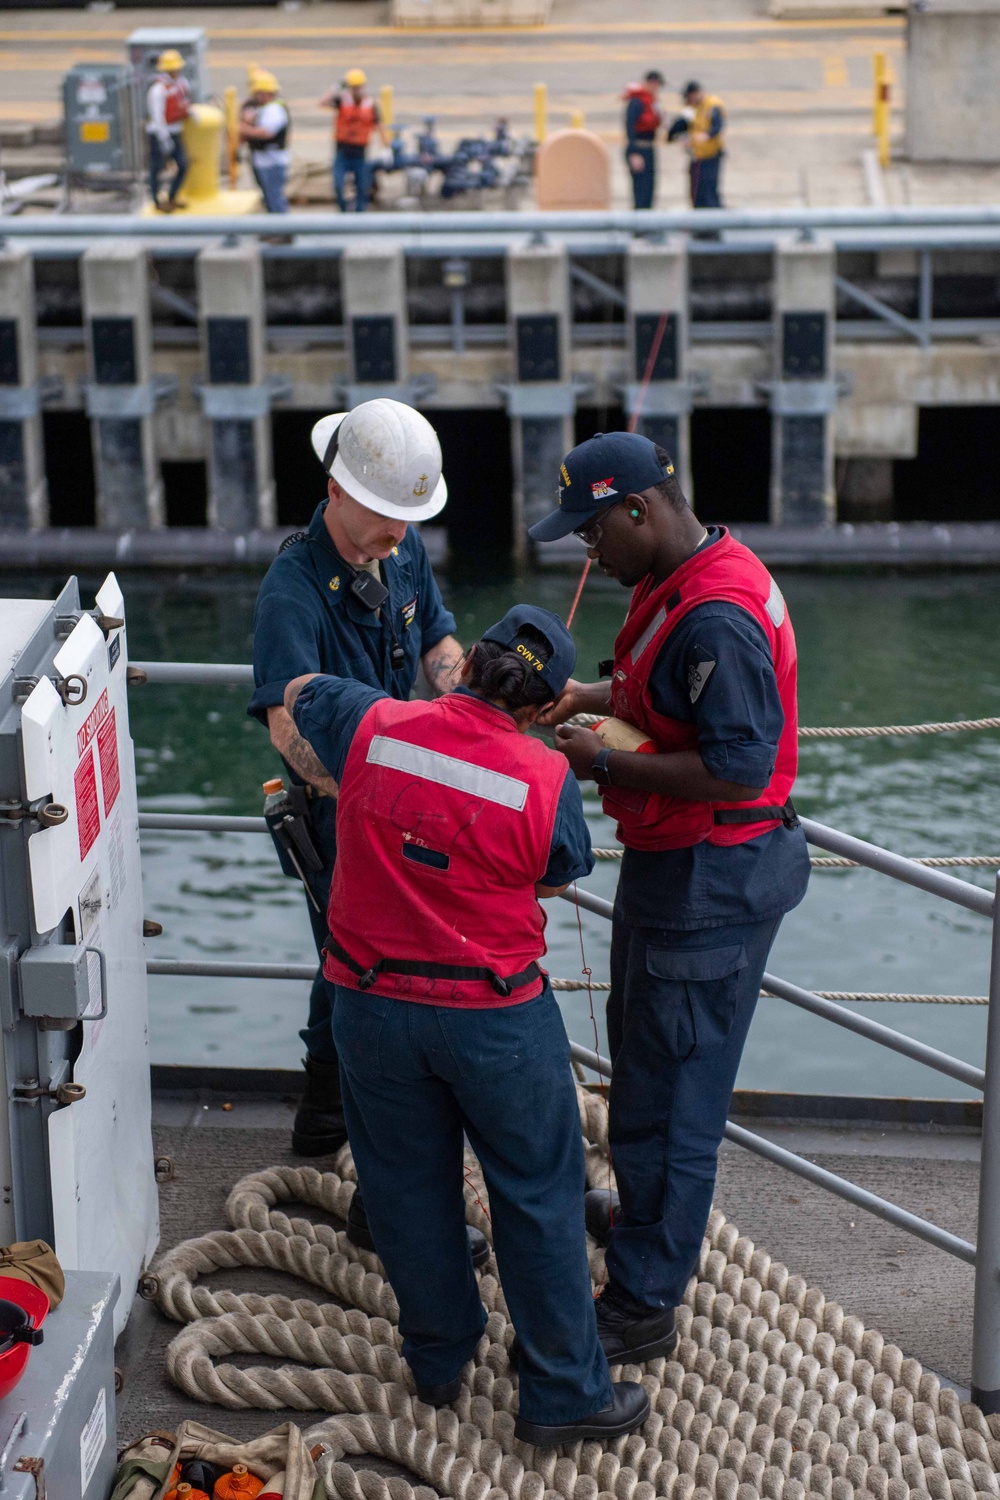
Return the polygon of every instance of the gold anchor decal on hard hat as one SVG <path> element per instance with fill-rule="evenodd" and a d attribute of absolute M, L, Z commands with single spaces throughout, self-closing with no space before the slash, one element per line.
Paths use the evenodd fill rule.
<path fill-rule="evenodd" d="M 426 474 L 422 474 L 413 488 L 413 496 L 420 498 L 427 494 L 428 487 Z"/>

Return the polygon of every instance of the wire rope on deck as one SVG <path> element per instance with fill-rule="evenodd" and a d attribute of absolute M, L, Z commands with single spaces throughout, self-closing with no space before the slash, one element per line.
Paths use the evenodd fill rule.
<path fill-rule="evenodd" d="M 157 1270 L 157 1301 L 168 1316 L 186 1323 L 167 1351 L 167 1373 L 190 1397 L 232 1409 L 279 1409 L 328 1414 L 305 1435 L 326 1449 L 318 1463 L 328 1494 L 338 1500 L 431 1500 L 430 1492 L 465 1500 L 727 1500 L 875 1497 L 902 1500 L 915 1493 L 941 1500 L 1000 1498 L 1000 1418 L 986 1417 L 930 1372 L 739 1233 L 717 1210 L 712 1213 L 697 1270 L 676 1317 L 681 1338 L 673 1359 L 620 1368 L 621 1379 L 643 1380 L 653 1408 L 643 1430 L 611 1445 L 587 1443 L 563 1450 L 540 1450 L 515 1442 L 516 1376 L 508 1356 L 514 1334 L 493 1261 L 479 1275 L 480 1292 L 488 1315 L 486 1329 L 455 1407 L 437 1410 L 416 1401 L 411 1374 L 401 1357 L 397 1304 L 376 1257 L 351 1245 L 332 1225 L 286 1216 L 279 1204 L 302 1200 L 344 1218 L 354 1192 L 355 1170 L 346 1146 L 329 1172 L 277 1166 L 238 1182 L 225 1207 L 230 1227 L 168 1250 Z M 349 1305 L 211 1288 L 199 1279 L 220 1268 L 260 1265 L 292 1270 Z M 596 1094 L 578 1090 L 588 1184 L 608 1187 L 606 1102 Z M 466 1215 L 492 1242 L 487 1194 L 478 1163 L 468 1157 Z M 418 1482 L 355 1469 L 341 1462 L 347 1454 L 380 1457 L 405 1466 Z M 603 1252 L 592 1241 L 587 1245 L 595 1281 L 603 1274 Z M 247 1366 L 254 1353 L 288 1362 Z"/>
<path fill-rule="evenodd" d="M 1000 728 L 1000 717 L 989 717 L 980 719 L 952 721 L 933 721 L 908 725 L 854 726 L 823 726 L 815 727 L 799 726 L 798 735 L 800 739 L 832 739 L 921 736 L 960 732 L 973 732 Z M 577 726 L 587 727 L 602 721 L 607 715 L 582 713 L 574 716 L 566 722 Z"/>

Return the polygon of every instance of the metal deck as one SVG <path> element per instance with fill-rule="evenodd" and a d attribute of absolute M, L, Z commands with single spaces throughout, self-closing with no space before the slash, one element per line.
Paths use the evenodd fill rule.
<path fill-rule="evenodd" d="M 973 1269 L 732 1145 L 722 1145 L 716 1203 L 742 1232 L 926 1366 L 967 1393 L 971 1375 Z M 823 1101 L 839 1118 L 812 1118 L 820 1102 L 809 1097 L 737 1096 L 733 1117 L 765 1135 L 968 1239 L 975 1239 L 979 1151 L 978 1106 L 949 1102 L 937 1107 L 914 1101 L 872 1101 L 868 1114 L 860 1101 Z M 279 1092 L 281 1075 L 266 1076 L 267 1093 L 193 1087 L 193 1070 L 182 1070 L 184 1086 L 154 1092 L 154 1139 L 157 1154 L 173 1158 L 174 1177 L 160 1187 L 161 1249 L 225 1224 L 224 1205 L 229 1188 L 242 1176 L 274 1163 L 302 1164 L 288 1149 L 294 1097 Z M 188 1416 L 238 1437 L 252 1437 L 290 1418 L 308 1428 L 322 1413 L 227 1411 L 194 1403 L 169 1384 L 162 1368 L 165 1348 L 179 1328 L 149 1304 L 137 1300 L 131 1322 L 116 1351 L 126 1382 L 117 1403 L 120 1445 L 151 1429 L 171 1429 Z M 327 1300 L 321 1290 L 278 1273 L 256 1270 L 218 1273 L 213 1284 Z M 394 1472 L 383 1460 L 358 1459 L 355 1466 Z M 257 1355 L 233 1363 L 264 1363 Z"/>

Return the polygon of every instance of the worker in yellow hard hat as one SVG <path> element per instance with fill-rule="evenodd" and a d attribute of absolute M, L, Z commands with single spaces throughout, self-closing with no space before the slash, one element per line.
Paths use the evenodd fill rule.
<path fill-rule="evenodd" d="M 183 76 L 185 61 L 180 52 L 168 47 L 156 60 L 156 74 L 147 92 L 147 120 L 146 131 L 149 138 L 149 181 L 152 200 L 157 209 L 166 212 L 183 205 L 178 196 L 188 169 L 188 162 L 183 143 L 183 124 L 190 111 L 190 90 Z M 159 194 L 159 179 L 167 163 L 172 158 L 176 168 L 166 199 L 161 200 Z"/>
<path fill-rule="evenodd" d="M 391 134 L 381 118 L 377 102 L 366 91 L 367 77 L 363 70 L 354 68 L 346 72 L 341 89 L 331 88 L 319 101 L 319 106 L 334 110 L 334 140 L 333 183 L 336 200 L 341 211 L 347 212 L 346 186 L 348 177 L 353 178 L 355 212 L 366 210 L 371 186 L 371 172 L 366 158 L 369 142 L 373 132 L 377 130 L 387 151 L 391 150 Z"/>
<path fill-rule="evenodd" d="M 275 75 L 264 69 L 255 67 L 252 71 L 248 70 L 251 98 L 242 109 L 239 130 L 240 138 L 249 148 L 251 168 L 262 193 L 267 211 L 271 213 L 288 213 L 288 207 L 285 191 L 290 161 L 288 145 L 291 126 L 289 107 L 280 97 L 279 85 Z"/>

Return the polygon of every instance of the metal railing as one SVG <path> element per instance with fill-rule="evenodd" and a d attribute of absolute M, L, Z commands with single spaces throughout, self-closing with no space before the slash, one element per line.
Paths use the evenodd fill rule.
<path fill-rule="evenodd" d="M 1000 205 L 932 205 L 897 207 L 863 207 L 586 211 L 504 211 L 404 212 L 369 215 L 360 229 L 351 216 L 325 212 L 295 212 L 281 217 L 282 234 L 343 238 L 410 235 L 452 238 L 458 235 L 631 234 L 645 235 L 695 231 L 795 231 L 806 232 L 851 230 L 1000 229 Z M 275 220 L 265 213 L 234 217 L 192 216 L 158 219 L 109 214 L 0 219 L 0 235 L 34 240 L 80 238 L 92 240 L 107 238 L 178 239 L 274 236 Z"/>
<path fill-rule="evenodd" d="M 972 1398 L 986 1414 L 1000 1412 L 1000 1039 L 1000 876 L 992 892 L 805 817 L 800 820 L 809 843 L 993 921 L 985 1066 L 981 1069 L 765 971 L 763 991 L 984 1093 L 977 1241 L 975 1245 L 740 1125 L 727 1123 L 726 1139 L 975 1267 Z M 312 980 L 315 964 L 240 963 L 224 961 L 150 960 L 146 972 L 155 975 Z M 251 685 L 253 669 L 244 665 L 134 662 L 146 682 L 168 684 Z M 266 832 L 263 818 L 150 812 L 139 814 L 140 830 Z M 560 898 L 610 921 L 613 903 L 576 884 Z M 612 1064 L 593 1050 L 571 1042 L 572 1057 L 604 1078 L 612 1077 Z"/>

